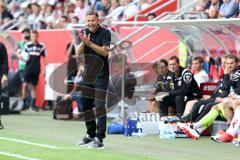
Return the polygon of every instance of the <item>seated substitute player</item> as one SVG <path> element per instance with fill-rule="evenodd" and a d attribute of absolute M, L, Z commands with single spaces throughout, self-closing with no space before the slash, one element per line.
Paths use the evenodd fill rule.
<path fill-rule="evenodd" d="M 218 103 L 212 107 L 211 106 L 212 109 L 202 118 L 197 122 L 192 125 L 190 127 L 181 123 L 178 124 L 181 129 L 192 138 L 197 139 L 203 131 L 213 123 L 216 118 L 220 115 L 223 117 L 229 122 L 231 121 L 231 110 L 229 110 L 229 106 L 233 106 L 233 98 L 231 94 L 230 94 L 225 98 L 221 98 L 222 103 Z M 238 59 L 237 57 L 233 58 L 235 56 L 228 56 L 231 58 L 227 58 L 226 67 L 230 74 L 227 74 L 228 78 L 230 79 L 229 83 L 227 83 L 225 87 L 229 89 L 228 93 L 230 93 L 230 88 L 232 88 L 236 94 L 240 95 L 240 70 L 238 66 Z"/>
<path fill-rule="evenodd" d="M 232 120 L 231 120 L 229 128 L 225 132 L 221 130 L 218 131 L 216 136 L 213 136 L 212 139 L 217 142 L 230 142 L 234 140 L 234 138 L 238 136 L 238 140 L 240 138 L 238 134 L 240 129 L 240 99 L 239 95 L 236 100 L 235 99 L 232 105 L 233 106 L 227 105 L 224 107 L 230 108 L 232 107 L 234 114 Z"/>
<path fill-rule="evenodd" d="M 226 65 L 224 71 L 225 73 L 221 80 L 219 81 L 218 85 L 213 94 L 209 97 L 207 96 L 195 103 L 190 113 L 179 120 L 182 122 L 196 122 L 200 120 L 202 118 L 211 110 L 212 106 L 213 106 L 219 103 L 223 102 L 223 99 L 228 96 L 228 95 L 230 91 L 230 87 L 233 86 L 235 90 L 235 88 L 237 83 L 236 80 L 239 75 L 237 70 L 238 66 L 238 59 L 236 56 L 232 55 L 227 55 L 226 57 L 222 57 L 221 62 L 222 60 L 222 66 L 224 66 L 223 64 L 228 62 L 228 68 Z"/>
<path fill-rule="evenodd" d="M 202 57 L 195 57 L 194 59 L 193 57 L 192 66 L 192 72 L 194 75 L 194 77 L 196 81 L 197 82 L 199 87 L 200 87 L 201 83 L 204 83 L 209 81 L 209 77 L 205 70 L 203 70 L 203 65 L 204 61 Z M 186 105 L 185 110 L 183 115 L 186 115 L 190 113 L 193 106 L 197 101 L 198 100 L 190 100 L 192 101 L 188 101 Z"/>

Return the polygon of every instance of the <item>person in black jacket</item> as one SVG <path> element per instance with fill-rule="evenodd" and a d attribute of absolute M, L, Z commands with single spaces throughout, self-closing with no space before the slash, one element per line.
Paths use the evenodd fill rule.
<path fill-rule="evenodd" d="M 77 49 L 77 54 L 79 58 L 82 53 L 84 56 L 85 64 L 84 68 L 82 88 L 82 100 L 85 123 L 87 130 L 87 134 L 77 145 L 83 146 L 87 146 L 90 148 L 104 148 L 103 141 L 106 135 L 106 127 L 107 123 L 106 108 L 105 109 L 106 101 L 106 97 L 109 79 L 109 68 L 108 55 L 111 42 L 111 34 L 109 30 L 99 25 L 99 17 L 97 13 L 93 11 L 89 11 L 86 16 L 86 20 L 87 28 L 83 29 L 80 34 L 81 43 L 79 45 Z M 93 108 L 95 108 L 95 113 L 93 109 Z"/>
<path fill-rule="evenodd" d="M 196 81 L 195 80 L 192 73 L 187 69 L 185 69 L 181 67 L 179 62 L 179 58 L 175 56 L 174 56 L 169 59 L 168 65 L 169 63 L 169 69 L 173 72 L 175 76 L 174 81 L 174 89 L 169 92 L 169 96 L 164 98 L 162 102 L 160 103 L 160 107 L 162 111 L 160 116 L 165 116 L 167 109 L 169 106 L 173 106 L 176 110 L 177 116 L 181 117 L 184 111 L 186 102 L 190 100 L 197 99 L 201 98 L 202 96 L 199 88 Z"/>
<path fill-rule="evenodd" d="M 160 103 L 161 105 L 161 101 L 159 102 L 155 99 L 155 96 L 160 92 L 168 92 L 174 88 L 174 86 L 173 82 L 175 77 L 173 72 L 169 71 L 168 66 L 168 62 L 164 59 L 160 59 L 157 65 L 157 69 L 159 73 L 158 78 L 157 76 L 157 81 L 154 86 L 155 88 L 153 95 L 149 96 L 151 97 L 153 96 L 154 98 L 150 99 L 152 98 L 149 99 L 149 109 L 150 111 L 152 107 L 153 109 L 155 104 L 156 105 L 161 109 L 157 112 L 161 111 L 160 112 L 160 115 L 167 115 L 171 114 L 167 112 L 169 111 L 168 107 L 164 108 L 161 108 Z M 168 98 L 164 98 L 162 99 L 166 99 Z M 156 106 L 155 109 L 156 111 Z"/>
<path fill-rule="evenodd" d="M 172 90 L 173 88 L 174 90 L 174 80 L 175 76 L 173 72 L 169 71 L 168 67 L 168 63 L 165 59 L 161 59 L 159 62 L 158 67 L 158 71 L 159 69 L 160 74 L 157 79 L 157 81 L 155 85 L 156 91 L 155 89 L 155 94 L 157 94 L 159 92 L 168 92 Z"/>
<path fill-rule="evenodd" d="M 147 100 L 149 101 L 148 104 L 147 111 L 150 112 L 160 112 L 160 115 L 165 114 L 163 115 L 171 114 L 169 113 L 168 112 L 168 108 L 164 108 L 165 110 L 160 111 L 160 104 L 159 100 L 156 99 L 157 94 L 160 92 L 160 94 L 163 92 L 168 92 L 174 88 L 173 84 L 174 78 L 175 77 L 173 72 L 170 72 L 168 68 L 168 64 L 167 60 L 163 59 L 160 59 L 160 60 L 154 63 L 152 68 L 156 65 L 155 69 L 156 67 L 155 73 L 158 75 L 157 80 L 154 85 L 154 90 L 150 92 L 150 95 Z"/>
<path fill-rule="evenodd" d="M 8 59 L 7 52 L 6 48 L 3 43 L 0 42 L 0 77 L 1 81 L 0 86 L 0 94 L 1 96 L 1 91 L 2 85 L 5 85 L 8 79 Z M 0 129 L 3 129 L 3 126 L 1 122 L 1 118 L 0 120 Z M 1 117 L 1 113 L 0 115 Z"/>
<path fill-rule="evenodd" d="M 226 67 L 224 76 L 222 78 L 219 82 L 217 87 L 212 95 L 208 98 L 203 99 L 194 104 L 193 108 L 190 114 L 189 114 L 181 119 L 182 122 L 194 122 L 199 121 L 203 117 L 211 110 L 212 106 L 222 102 L 224 98 L 228 96 L 230 91 L 231 86 L 232 86 L 234 90 L 238 88 L 237 85 L 238 80 L 240 77 L 240 75 L 239 66 L 237 65 L 233 68 Z M 226 58 L 227 63 L 234 62 L 238 64 L 238 59 L 236 56 L 232 55 L 227 55 Z M 237 93 L 239 92 L 237 91 L 236 91 Z"/>

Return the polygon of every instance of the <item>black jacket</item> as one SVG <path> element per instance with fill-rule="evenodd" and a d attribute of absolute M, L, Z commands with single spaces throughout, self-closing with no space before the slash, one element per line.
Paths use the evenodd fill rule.
<path fill-rule="evenodd" d="M 232 86 L 236 94 L 240 95 L 240 68 L 238 68 L 233 71 L 233 72 L 229 74 L 225 74 L 221 80 L 219 82 L 217 87 L 214 92 L 211 96 L 211 98 L 214 98 L 219 97 L 223 98 L 228 96 L 230 92 L 230 89 Z"/>
<path fill-rule="evenodd" d="M 0 65 L 1 67 L 0 72 L 0 76 L 1 78 L 3 74 L 7 75 L 8 73 L 8 59 L 7 52 L 6 48 L 3 43 L 0 42 Z"/>
<path fill-rule="evenodd" d="M 173 72 L 167 71 L 169 72 L 165 75 L 160 75 L 158 76 L 156 84 L 154 85 L 156 89 L 156 92 L 154 93 L 163 92 L 168 92 L 174 89 L 174 82 L 175 76 Z"/>
<path fill-rule="evenodd" d="M 175 96 L 179 95 L 186 96 L 190 99 L 201 98 L 202 96 L 201 92 L 193 75 L 188 69 L 183 69 L 185 68 L 180 67 L 179 72 L 179 77 L 175 77 L 174 84 L 174 90 L 173 90 L 169 92 L 170 96 Z"/>

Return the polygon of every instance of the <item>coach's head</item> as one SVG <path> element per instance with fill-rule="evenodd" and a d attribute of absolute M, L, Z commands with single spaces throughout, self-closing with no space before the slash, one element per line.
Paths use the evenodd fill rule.
<path fill-rule="evenodd" d="M 99 22 L 99 18 L 98 13 L 93 11 L 89 11 L 86 16 L 86 24 L 90 31 L 92 32 L 96 32 L 97 28 L 98 30 Z"/>

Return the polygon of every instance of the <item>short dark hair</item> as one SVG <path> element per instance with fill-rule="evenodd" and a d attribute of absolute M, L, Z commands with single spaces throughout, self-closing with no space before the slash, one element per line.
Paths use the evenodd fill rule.
<path fill-rule="evenodd" d="M 40 8 L 40 5 L 39 4 L 35 2 L 36 3 L 32 3 L 31 6 L 36 6 Z"/>
<path fill-rule="evenodd" d="M 95 15 L 98 19 L 99 17 L 98 13 L 92 10 L 91 10 L 87 12 L 86 16 L 93 15 Z"/>
<path fill-rule="evenodd" d="M 227 57 L 226 53 L 225 55 L 221 56 L 221 60 L 223 58 L 227 58 Z"/>
<path fill-rule="evenodd" d="M 30 33 L 30 29 L 28 28 L 24 28 L 21 32 L 21 33 L 25 33 L 26 32 Z"/>
<path fill-rule="evenodd" d="M 166 66 L 168 66 L 168 64 L 167 60 L 163 59 L 160 59 L 158 64 L 161 64 L 162 63 Z"/>
<path fill-rule="evenodd" d="M 179 59 L 177 56 L 173 56 L 169 58 L 169 62 L 171 60 L 176 60 L 177 63 L 180 64 Z"/>
<path fill-rule="evenodd" d="M 203 58 L 198 56 L 199 57 L 195 57 L 194 56 L 193 61 L 199 61 L 199 63 L 203 64 L 204 62 Z"/>
<path fill-rule="evenodd" d="M 39 34 L 37 30 L 33 30 L 32 29 L 31 34 L 35 34 L 38 35 Z"/>
<path fill-rule="evenodd" d="M 231 55 L 227 55 L 226 58 L 229 59 L 234 59 L 237 64 L 239 61 L 238 57 L 235 55 L 229 54 Z"/>
<path fill-rule="evenodd" d="M 79 18 L 77 16 L 73 16 L 72 19 L 77 19 L 75 20 L 79 21 Z"/>
<path fill-rule="evenodd" d="M 66 19 L 64 20 L 68 21 L 68 17 L 66 15 L 62 15 L 61 18 Z"/>

